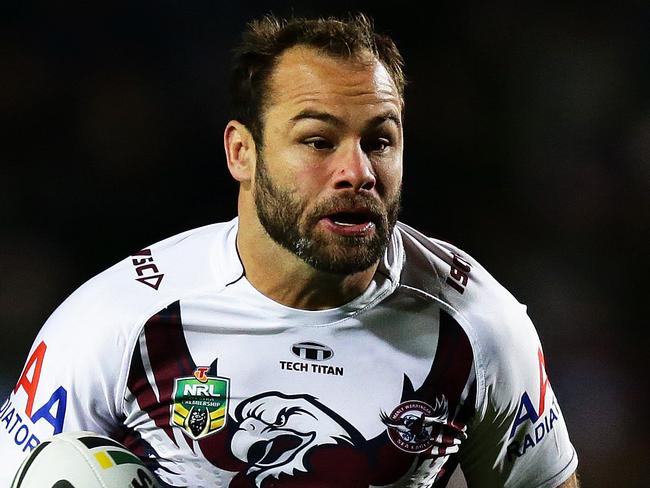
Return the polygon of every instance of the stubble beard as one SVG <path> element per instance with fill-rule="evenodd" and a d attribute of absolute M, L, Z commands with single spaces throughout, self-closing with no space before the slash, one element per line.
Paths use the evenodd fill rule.
<path fill-rule="evenodd" d="M 380 260 L 386 250 L 400 211 L 401 190 L 385 206 L 372 197 L 350 193 L 341 194 L 318 204 L 305 215 L 305 211 L 308 202 L 296 199 L 292 192 L 276 186 L 269 175 L 262 157 L 258 153 L 254 197 L 258 218 L 269 236 L 278 244 L 291 252 L 316 270 L 339 275 L 349 275 L 366 270 Z M 316 229 L 320 219 L 337 209 L 364 206 L 372 213 L 375 230 L 370 236 L 342 236 Z"/>

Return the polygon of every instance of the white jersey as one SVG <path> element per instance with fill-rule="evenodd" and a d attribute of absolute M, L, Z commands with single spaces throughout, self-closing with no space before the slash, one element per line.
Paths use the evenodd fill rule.
<path fill-rule="evenodd" d="M 235 247 L 238 220 L 181 233 L 141 251 L 88 281 L 55 311 L 37 336 L 18 384 L 0 408 L 0 487 L 8 486 L 21 460 L 42 441 L 57 432 L 85 430 L 106 434 L 122 442 L 148 465 L 166 486 L 252 488 L 344 488 L 444 486 L 459 462 L 471 487 L 554 487 L 566 480 L 578 465 L 558 403 L 547 378 L 540 341 L 523 307 L 470 256 L 446 243 L 428 238 L 399 222 L 372 283 L 362 295 L 335 310 L 309 311 L 284 307 L 261 294 L 247 281 Z"/>

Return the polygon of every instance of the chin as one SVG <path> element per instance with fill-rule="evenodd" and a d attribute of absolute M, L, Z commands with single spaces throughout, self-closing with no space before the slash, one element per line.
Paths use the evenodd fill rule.
<path fill-rule="evenodd" d="M 308 264 L 313 268 L 320 271 L 338 275 L 351 275 L 367 271 L 378 263 L 378 259 L 370 259 L 364 256 L 348 256 L 344 259 L 329 256 L 325 257 L 314 256 L 306 257 L 299 256 Z"/>

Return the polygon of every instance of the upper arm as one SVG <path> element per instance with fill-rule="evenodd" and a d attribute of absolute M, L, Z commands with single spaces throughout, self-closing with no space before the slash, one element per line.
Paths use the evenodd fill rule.
<path fill-rule="evenodd" d="M 564 482 L 577 467 L 577 456 L 569 438 L 567 428 L 558 402 L 546 373 L 546 363 L 535 329 L 525 313 L 522 305 L 502 314 L 498 329 L 493 329 L 488 336 L 481 336 L 476 346 L 477 367 L 480 371 L 482 389 L 477 399 L 477 412 L 468 429 L 468 438 L 461 448 L 460 461 L 469 486 L 490 487 L 531 486 L 543 488 L 553 488 Z"/>
<path fill-rule="evenodd" d="M 0 476 L 0 486 L 9 485 L 10 479 L 5 480 L 3 476 L 11 477 L 24 458 L 44 440 L 60 432 L 86 430 L 106 434 L 114 431 L 119 413 L 119 377 L 125 348 L 122 339 L 115 332 L 115 327 L 107 328 L 104 324 L 115 320 L 84 290 L 75 293 L 56 310 L 41 329 L 32 346 L 22 371 L 8 398 L 2 400 L 0 408 L 0 457 L 4 461 Z"/>

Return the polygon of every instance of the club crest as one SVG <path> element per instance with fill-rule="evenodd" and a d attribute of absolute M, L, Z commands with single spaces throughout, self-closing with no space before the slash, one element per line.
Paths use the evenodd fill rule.
<path fill-rule="evenodd" d="M 439 426 L 447 421 L 448 415 L 448 404 L 446 399 L 443 395 L 442 398 L 437 400 L 434 407 L 422 401 L 412 400 L 401 403 L 388 415 L 382 412 L 381 417 L 382 422 L 387 426 L 389 437 L 395 446 L 404 451 L 411 453 L 418 453 L 426 451 L 434 445 L 439 432 Z"/>
<path fill-rule="evenodd" d="M 192 439 L 197 440 L 217 432 L 223 428 L 226 422 L 227 416 L 229 392 L 229 378 L 207 375 L 208 368 L 199 366 L 191 377 L 176 378 L 175 383 L 171 419 L 171 425 L 182 428 Z"/>

